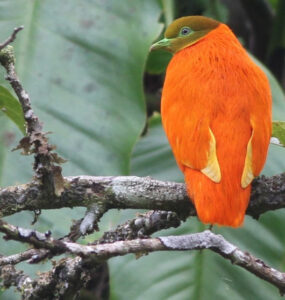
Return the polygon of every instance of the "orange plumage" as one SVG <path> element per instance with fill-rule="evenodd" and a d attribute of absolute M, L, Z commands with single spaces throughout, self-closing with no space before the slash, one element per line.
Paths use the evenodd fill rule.
<path fill-rule="evenodd" d="M 252 179 L 260 173 L 265 162 L 271 134 L 271 94 L 267 78 L 261 69 L 253 62 L 229 28 L 224 24 L 220 24 L 194 43 L 176 52 L 168 66 L 162 96 L 161 112 L 163 125 L 177 162 L 184 175 L 189 195 L 193 201 L 200 219 L 204 223 L 216 224 L 235 227 L 242 225 L 250 196 Z"/>

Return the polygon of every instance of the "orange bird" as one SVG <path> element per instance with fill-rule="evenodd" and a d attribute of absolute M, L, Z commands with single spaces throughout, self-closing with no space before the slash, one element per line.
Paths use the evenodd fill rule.
<path fill-rule="evenodd" d="M 234 227 L 238 227 L 243 223 L 244 217 L 249 201 L 251 189 L 251 183 L 255 176 L 259 175 L 265 163 L 271 134 L 271 94 L 269 84 L 265 74 L 252 60 L 228 26 L 212 19 L 200 16 L 188 16 L 176 20 L 166 29 L 165 38 L 153 45 L 150 50 L 161 49 L 168 50 L 174 54 L 168 66 L 162 94 L 161 112 L 163 125 L 178 165 L 184 174 L 188 193 L 196 208 L 198 216 L 203 223 L 216 224 Z"/>

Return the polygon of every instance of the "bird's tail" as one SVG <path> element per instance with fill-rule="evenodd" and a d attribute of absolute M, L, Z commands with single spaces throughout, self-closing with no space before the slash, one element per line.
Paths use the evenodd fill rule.
<path fill-rule="evenodd" d="M 215 183 L 199 171 L 188 168 L 187 167 L 184 173 L 187 187 L 187 191 L 195 206 L 199 219 L 204 223 L 235 227 L 241 226 L 243 222 L 246 209 L 248 205 L 251 188 L 250 184 L 246 189 L 242 188 L 240 180 L 234 180 L 231 175 L 225 176 L 222 175 L 222 179 L 220 183 Z"/>

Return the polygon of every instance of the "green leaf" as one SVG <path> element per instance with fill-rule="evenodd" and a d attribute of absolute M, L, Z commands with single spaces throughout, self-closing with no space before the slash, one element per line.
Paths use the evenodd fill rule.
<path fill-rule="evenodd" d="M 13 44 L 16 58 L 16 67 L 19 77 L 30 96 L 34 111 L 44 123 L 44 130 L 53 132 L 50 136 L 51 143 L 56 145 L 60 156 L 68 160 L 64 167 L 64 175 L 125 175 L 129 174 L 131 152 L 144 127 L 146 120 L 145 104 L 142 83 L 142 79 L 149 48 L 152 42 L 161 32 L 162 26 L 158 21 L 161 11 L 158 1 L 148 0 L 89 0 L 85 1 L 71 0 L 67 1 L 16 0 L 12 1 L 0 1 L 0 41 L 5 40 L 16 26 L 24 25 L 25 29 L 19 34 Z M 5 186 L 28 181 L 32 178 L 32 157 L 23 157 L 17 152 L 10 152 L 20 138 L 19 134 L 7 142 L 5 138 L 11 131 L 11 125 L 0 117 L 0 159 L 1 185 Z M 80 219 L 84 213 L 84 209 L 44 211 L 34 229 L 50 230 L 58 236 L 67 233 L 73 219 Z M 10 219 L 13 224 L 29 227 L 34 215 L 27 213 L 21 213 Z M 0 254 L 6 245 L 6 252 L 17 252 L 17 247 L 9 243 L 1 243 Z M 24 265 L 26 271 L 34 276 L 39 266 L 32 267 Z M 0 67 L 0 80 L 4 86 L 4 71 Z M 99 224 L 104 231 L 108 224 Z"/>
<path fill-rule="evenodd" d="M 160 114 L 156 113 L 149 119 L 148 126 L 148 131 L 146 135 L 142 138 L 136 146 L 132 158 L 131 173 L 141 177 L 148 176 L 152 176 L 158 179 L 165 180 L 183 181 L 183 175 L 177 167 L 164 131 L 161 125 L 161 119 Z"/>
<path fill-rule="evenodd" d="M 170 25 L 174 19 L 175 9 L 175 7 L 174 0 L 161 0 L 161 2 L 163 10 L 164 17 L 166 26 Z"/>
<path fill-rule="evenodd" d="M 33 108 L 43 122 L 45 130 L 53 132 L 51 136 L 52 143 L 56 144 L 59 154 L 70 162 L 64 167 L 65 175 L 84 174 L 116 175 L 128 174 L 132 149 L 144 126 L 146 117 L 144 97 L 142 89 L 142 76 L 149 47 L 163 26 L 157 22 L 161 11 L 157 1 L 149 0 L 145 1 L 133 0 L 116 1 L 112 0 L 103 1 L 97 0 L 84 1 L 79 5 L 77 0 L 59 2 L 55 0 L 45 1 L 26 1 L 16 0 L 0 3 L 0 21 L 6 20 L 1 24 L 0 35 L 4 40 L 15 26 L 23 24 L 25 28 L 14 43 L 16 59 L 16 68 L 24 86 L 30 95 Z M 8 176 L 2 184 L 12 184 L 14 180 L 25 181 L 17 166 L 8 164 L 18 176 L 13 179 Z M 8 153 L 6 161 L 19 161 L 19 153 Z M 27 169 L 31 167 L 27 162 Z"/>
<path fill-rule="evenodd" d="M 206 9 L 203 13 L 205 16 L 213 18 L 224 23 L 227 23 L 229 12 L 227 6 L 219 0 L 207 0 Z"/>
<path fill-rule="evenodd" d="M 269 0 L 269 2 L 274 9 L 276 9 L 279 1 L 283 1 L 281 0 Z"/>
<path fill-rule="evenodd" d="M 277 138 L 277 144 L 281 145 L 281 146 L 285 147 L 285 122 L 278 121 L 274 121 L 273 124 L 272 136 L 273 138 Z"/>
<path fill-rule="evenodd" d="M 60 155 L 69 161 L 64 167 L 65 175 L 88 174 L 112 175 L 129 173 L 130 156 L 134 145 L 143 129 L 146 117 L 142 81 L 143 72 L 149 47 L 163 27 L 157 22 L 161 11 L 158 1 L 149 0 L 143 1 L 137 0 L 107 1 L 96 0 L 82 1 L 79 5 L 77 0 L 59 2 L 55 0 L 46 1 L 30 0 L 17 0 L 0 2 L 0 40 L 4 39 L 11 34 L 14 27 L 23 24 L 25 28 L 18 36 L 14 43 L 17 69 L 21 81 L 31 97 L 31 102 L 36 113 L 44 123 L 44 129 L 54 133 L 50 136 Z M 2 185 L 12 184 L 29 180 L 32 174 L 31 159 L 21 156 L 16 152 L 10 153 L 9 149 L 14 147 L 10 144 L 4 155 L 0 167 L 5 175 L 2 180 Z M 7 122 L 7 126 L 1 126 L 0 133 L 5 135 L 10 126 Z M 1 81 L 5 85 L 4 70 L 0 68 Z M 14 146 L 20 137 L 19 135 L 13 141 Z"/>
<path fill-rule="evenodd" d="M 150 73 L 151 74 L 160 74 L 164 72 L 168 64 L 172 57 L 172 55 L 170 52 L 162 51 L 161 51 L 157 50 L 159 51 L 154 51 L 150 52 L 148 58 L 146 68 L 146 72 Z"/>
<path fill-rule="evenodd" d="M 285 21 L 284 17 L 285 3 L 283 0 L 278 0 L 280 1 L 275 1 L 275 6 L 276 12 L 275 16 L 273 20 L 272 31 L 270 39 L 269 52 L 269 54 L 273 54 L 274 51 L 282 53 L 282 50 L 285 51 Z"/>
<path fill-rule="evenodd" d="M 20 129 L 23 134 L 25 134 L 25 122 L 23 114 L 22 108 L 18 100 L 4 87 L 0 86 L 0 108 L 1 112 L 11 119 L 18 127 Z"/>

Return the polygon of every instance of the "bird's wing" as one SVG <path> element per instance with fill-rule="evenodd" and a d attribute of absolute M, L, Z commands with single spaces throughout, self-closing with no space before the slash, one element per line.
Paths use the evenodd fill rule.
<path fill-rule="evenodd" d="M 188 116 L 184 117 L 180 109 L 180 118 L 176 118 L 175 122 L 169 121 L 173 119 L 173 117 L 169 115 L 165 116 L 164 121 L 164 127 L 175 156 L 176 160 L 182 171 L 185 166 L 193 169 L 199 170 L 214 182 L 220 182 L 221 178 L 221 173 L 216 151 L 216 140 L 208 122 L 203 121 L 203 118 L 192 117 L 190 121 Z"/>
<path fill-rule="evenodd" d="M 250 138 L 247 146 L 247 150 L 246 154 L 245 163 L 243 171 L 241 180 L 241 184 L 242 188 L 246 188 L 252 181 L 254 179 L 255 175 L 253 171 L 253 163 L 252 146 L 252 142 L 254 135 L 254 131 L 252 131 L 252 134 Z"/>
<path fill-rule="evenodd" d="M 220 182 L 221 178 L 221 173 L 219 163 L 217 158 L 216 149 L 216 140 L 214 135 L 211 129 L 209 127 L 210 136 L 209 145 L 209 149 L 207 153 L 207 161 L 206 165 L 202 170 L 201 168 L 201 172 L 213 181 L 217 183 Z"/>
<path fill-rule="evenodd" d="M 270 109 L 268 109 L 263 111 L 263 115 L 258 118 L 255 116 L 251 118 L 252 133 L 247 146 L 247 150 L 244 167 L 241 180 L 241 185 L 244 189 L 251 183 L 254 178 L 259 175 L 264 165 L 266 159 L 269 142 L 271 134 L 271 113 Z"/>

